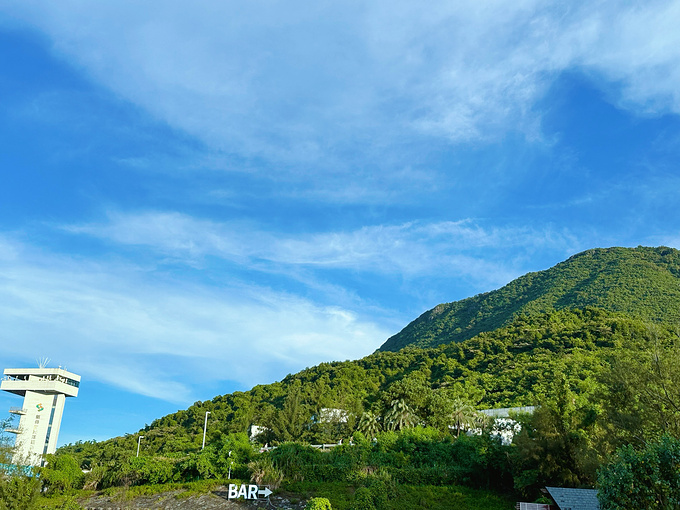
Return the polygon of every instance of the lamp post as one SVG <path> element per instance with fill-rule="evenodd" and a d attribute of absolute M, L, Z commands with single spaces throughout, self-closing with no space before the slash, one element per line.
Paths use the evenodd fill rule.
<path fill-rule="evenodd" d="M 137 455 L 135 456 L 139 457 L 140 447 L 141 443 L 141 439 L 145 437 L 140 435 L 138 438 L 138 442 Z"/>
<path fill-rule="evenodd" d="M 211 414 L 210 411 L 206 411 L 205 415 L 204 426 L 203 438 L 202 447 L 201 449 L 203 450 L 205 445 L 206 434 L 207 428 L 207 423 L 208 415 Z"/>

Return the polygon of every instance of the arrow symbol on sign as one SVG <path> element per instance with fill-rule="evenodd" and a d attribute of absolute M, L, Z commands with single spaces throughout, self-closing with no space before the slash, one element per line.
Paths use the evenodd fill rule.
<path fill-rule="evenodd" d="M 263 489 L 258 490 L 258 495 L 266 498 L 267 497 L 272 494 L 272 493 L 273 492 L 266 487 Z"/>

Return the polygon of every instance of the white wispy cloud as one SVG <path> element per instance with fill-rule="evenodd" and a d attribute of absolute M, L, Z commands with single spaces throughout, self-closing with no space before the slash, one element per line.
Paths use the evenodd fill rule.
<path fill-rule="evenodd" d="M 48 356 L 56 362 L 66 362 L 85 377 L 121 387 L 134 392 L 176 402 L 191 402 L 193 388 L 215 381 L 235 381 L 245 386 L 274 380 L 322 361 L 352 359 L 368 354 L 377 347 L 392 333 L 379 324 L 350 310 L 318 305 L 298 296 L 240 283 L 215 289 L 204 285 L 163 281 L 132 265 L 108 263 L 104 265 L 82 259 L 45 254 L 6 237 L 0 237 L 0 316 L 4 317 L 0 337 L 5 357 L 16 360 L 33 360 L 40 356 Z"/>
<path fill-rule="evenodd" d="M 577 53 L 575 59 L 581 65 L 601 75 L 604 80 L 616 86 L 611 98 L 622 107 L 647 114 L 680 113 L 680 33 L 677 29 L 680 18 L 680 4 L 675 1 L 654 1 L 628 4 L 622 9 L 619 2 L 604 3 L 605 8 L 595 12 L 587 18 L 589 23 L 573 30 L 584 44 L 581 52 Z"/>
<path fill-rule="evenodd" d="M 549 228 L 539 231 L 528 228 L 484 228 L 470 220 L 436 222 L 432 223 L 410 222 L 404 224 L 367 226 L 354 230 L 298 234 L 294 235 L 264 230 L 256 225 L 242 222 L 216 222 L 180 214 L 154 211 L 141 213 L 111 213 L 105 223 L 65 226 L 61 228 L 76 234 L 85 234 L 101 238 L 116 244 L 138 246 L 190 264 L 197 263 L 204 257 L 214 256 L 263 270 L 262 261 L 276 265 L 277 270 L 294 273 L 290 268 L 300 266 L 321 269 L 339 269 L 398 275 L 408 278 L 431 276 L 473 278 L 486 284 L 499 285 L 518 275 L 518 269 L 505 256 L 507 249 L 518 248 L 523 252 L 541 250 L 570 254 L 580 247 L 578 240 L 567 231 L 555 231 Z"/>
<path fill-rule="evenodd" d="M 13 17 L 48 34 L 57 53 L 72 62 L 98 82 L 162 120 L 193 135 L 218 151 L 277 162 L 277 169 L 268 173 L 301 172 L 353 171 L 352 152 L 361 150 L 363 158 L 393 171 L 399 164 L 385 165 L 385 154 L 407 150 L 398 141 L 418 134 L 458 142 L 494 138 L 516 129 L 530 137 L 540 136 L 540 114 L 535 104 L 562 71 L 584 70 L 604 87 L 618 106 L 642 113 L 680 112 L 680 7 L 673 0 L 630 3 L 617 1 L 548 3 L 535 0 L 474 2 L 432 1 L 426 7 L 410 1 L 380 0 L 314 4 L 278 1 L 241 3 L 225 2 L 98 2 L 96 10 L 84 0 L 66 0 L 56 3 L 23 0 L 6 3 L 5 10 Z"/>
<path fill-rule="evenodd" d="M 42 355 L 67 364 L 85 377 L 148 396 L 181 403 L 191 402 L 195 387 L 221 381 L 234 381 L 246 387 L 276 379 L 322 361 L 360 358 L 380 346 L 399 327 L 390 312 L 375 315 L 375 308 L 367 310 L 357 298 L 344 299 L 343 305 L 332 305 L 333 299 L 317 300 L 239 280 L 235 273 L 227 272 L 219 285 L 204 279 L 153 269 L 168 260 L 188 267 L 204 265 L 203 259 L 213 257 L 235 262 L 241 270 L 278 272 L 289 278 L 299 278 L 304 288 L 327 292 L 334 284 L 324 282 L 323 270 L 395 275 L 409 279 L 465 277 L 494 284 L 503 283 L 518 275 L 511 261 L 499 260 L 505 247 L 519 247 L 525 253 L 537 248 L 564 249 L 574 241 L 567 235 L 521 229 L 484 229 L 470 221 L 370 226 L 351 231 L 288 235 L 264 231 L 243 223 L 220 223 L 175 213 L 151 212 L 135 214 L 112 213 L 105 223 L 63 227 L 69 234 L 97 237 L 109 242 L 116 259 L 93 254 L 61 255 L 33 247 L 14 236 L 0 235 L 0 315 L 4 322 L 0 338 L 6 358 L 29 362 Z M 145 265 L 126 261 L 139 259 L 126 248 L 145 252 Z M 330 293 L 352 292 L 351 287 L 331 289 Z M 310 268 L 317 276 L 301 274 L 299 268 Z"/>

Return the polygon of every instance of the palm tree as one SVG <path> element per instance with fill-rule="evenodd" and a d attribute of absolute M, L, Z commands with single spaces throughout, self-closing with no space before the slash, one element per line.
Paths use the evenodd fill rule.
<path fill-rule="evenodd" d="M 471 421 L 471 425 L 482 430 L 489 428 L 493 423 L 493 418 L 479 411 L 474 411 Z"/>
<path fill-rule="evenodd" d="M 461 431 L 472 424 L 476 414 L 475 410 L 471 405 L 464 401 L 458 398 L 453 401 L 453 410 L 450 416 L 451 421 L 456 430 L 456 437 L 459 437 Z"/>
<path fill-rule="evenodd" d="M 360 419 L 358 426 L 358 431 L 362 432 L 368 439 L 373 438 L 377 436 L 378 432 L 380 432 L 382 428 L 379 420 L 380 416 L 370 411 L 368 411 L 363 413 Z"/>
<path fill-rule="evenodd" d="M 386 422 L 391 430 L 400 430 L 415 426 L 419 421 L 419 419 L 408 405 L 403 398 L 401 399 L 396 399 L 391 402 L 391 406 L 385 417 Z"/>

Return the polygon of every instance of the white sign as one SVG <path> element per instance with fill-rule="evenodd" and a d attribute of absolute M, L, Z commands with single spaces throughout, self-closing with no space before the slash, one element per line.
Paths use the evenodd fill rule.
<path fill-rule="evenodd" d="M 235 499 L 242 497 L 245 499 L 258 499 L 258 496 L 266 498 L 273 492 L 266 487 L 261 489 L 256 485 L 248 485 L 244 484 L 240 485 L 234 484 L 229 484 L 228 491 L 228 499 Z"/>

